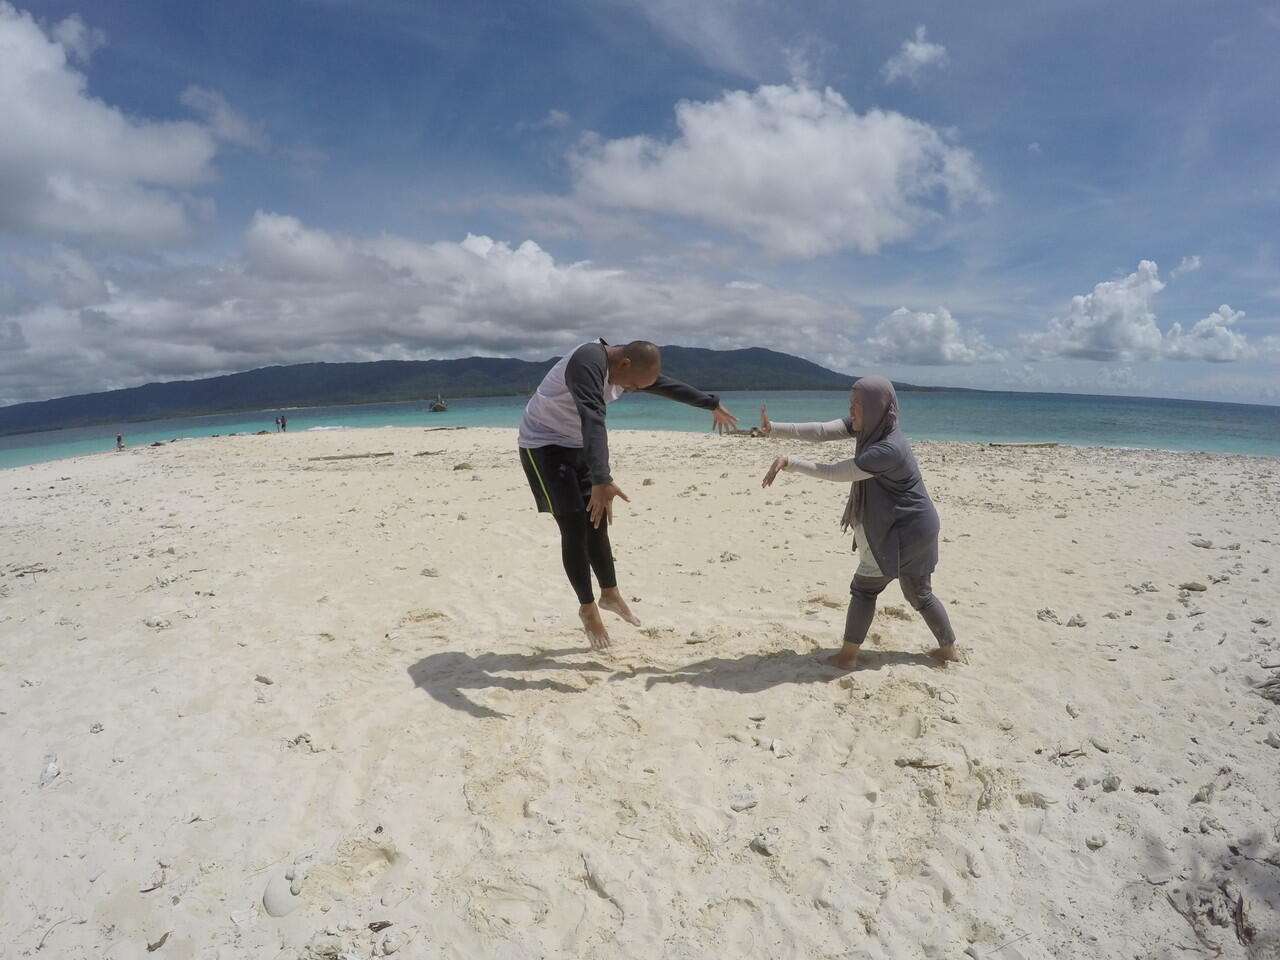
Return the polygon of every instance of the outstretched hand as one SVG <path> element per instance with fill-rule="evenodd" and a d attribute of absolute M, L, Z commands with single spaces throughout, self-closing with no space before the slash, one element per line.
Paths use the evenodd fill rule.
<path fill-rule="evenodd" d="M 737 428 L 738 419 L 733 415 L 721 404 L 712 410 L 713 427 L 717 433 L 726 433 Z"/>
<path fill-rule="evenodd" d="M 772 426 L 767 416 L 765 404 L 761 404 L 760 411 L 760 432 L 767 437 L 771 432 Z"/>
<path fill-rule="evenodd" d="M 587 507 L 592 526 L 598 528 L 602 519 L 607 518 L 609 523 L 613 523 L 613 500 L 619 497 L 626 502 L 630 502 L 628 496 L 613 482 L 593 485 Z"/>
<path fill-rule="evenodd" d="M 785 455 L 781 455 L 774 460 L 762 481 L 762 488 L 767 488 L 772 485 L 778 473 L 788 465 L 790 459 Z"/>

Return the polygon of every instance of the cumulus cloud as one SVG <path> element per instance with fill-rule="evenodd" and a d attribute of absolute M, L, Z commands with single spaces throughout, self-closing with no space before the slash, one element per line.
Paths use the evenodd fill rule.
<path fill-rule="evenodd" d="M 935 312 L 915 312 L 902 307 L 883 317 L 867 342 L 867 349 L 876 362 L 936 366 L 1001 361 L 1005 355 L 993 348 L 981 334 L 973 330 L 965 330 L 946 308 L 940 306 Z"/>
<path fill-rule="evenodd" d="M 66 306 L 85 306 L 103 301 L 109 297 L 108 290 L 96 267 L 79 251 L 57 244 L 47 258 L 24 257 L 14 256 L 13 260 L 19 268 L 34 285 L 54 298 L 56 302 Z"/>
<path fill-rule="evenodd" d="M 1201 266 L 1201 257 L 1198 255 L 1184 256 L 1181 260 L 1179 265 L 1170 272 L 1171 279 L 1175 279 L 1182 274 L 1197 271 Z"/>
<path fill-rule="evenodd" d="M 1176 321 L 1164 335 L 1158 327 L 1151 300 L 1165 287 L 1154 261 L 1142 260 L 1135 272 L 1122 279 L 1098 284 L 1090 294 L 1073 297 L 1067 314 L 1050 319 L 1047 330 L 1021 336 L 1026 356 L 1035 361 L 1058 357 L 1107 361 L 1151 360 L 1160 358 L 1224 363 L 1242 360 L 1254 354 L 1245 335 L 1232 327 L 1245 314 L 1224 304 L 1218 310 L 1196 322 L 1189 331 Z M 1199 268 L 1199 257 L 1189 257 L 1179 265 L 1182 272 Z"/>
<path fill-rule="evenodd" d="M 60 22 L 52 29 L 51 35 L 56 42 L 62 46 L 67 53 L 83 63 L 88 63 L 95 51 L 106 43 L 106 36 L 102 29 L 89 27 L 78 14 L 73 14 Z"/>
<path fill-rule="evenodd" d="M 577 200 L 598 206 L 694 219 L 739 234 L 778 256 L 807 258 L 849 249 L 875 254 L 883 245 L 907 239 L 941 218 L 936 202 L 946 199 L 951 209 L 984 197 L 977 166 L 970 152 L 954 145 L 936 128 L 894 112 L 875 110 L 859 115 L 832 89 L 821 91 L 798 84 L 727 92 L 718 101 L 682 101 L 676 106 L 677 137 L 669 142 L 646 136 L 585 142 L 572 158 Z"/>
<path fill-rule="evenodd" d="M 293 217 L 262 211 L 247 224 L 237 256 L 211 264 L 145 268 L 116 263 L 107 282 L 109 297 L 86 307 L 49 302 L 22 306 L 0 333 L 12 350 L 0 350 L 0 404 L 132 385 L 153 380 L 212 375 L 277 363 L 443 357 L 479 354 L 544 358 L 595 336 L 650 339 L 723 348 L 769 345 L 806 356 L 820 343 L 829 358 L 855 356 L 859 314 L 850 304 L 747 282 L 731 286 L 690 276 L 613 269 L 587 261 L 563 262 L 531 240 L 515 245 L 471 234 L 460 242 L 426 242 L 395 236 L 360 237 L 311 227 Z"/>
<path fill-rule="evenodd" d="M 208 128 L 219 140 L 259 151 L 265 150 L 268 145 L 267 137 L 262 131 L 237 113 L 220 93 L 203 87 L 192 85 L 181 93 L 180 101 L 205 119 Z"/>
<path fill-rule="evenodd" d="M 945 46 L 927 41 L 925 26 L 919 25 L 916 29 L 913 37 L 904 41 L 898 53 L 888 60 L 882 68 L 882 74 L 886 82 L 891 83 L 904 80 L 914 83 L 918 81 L 921 74 L 930 67 L 942 68 L 948 64 L 949 58 Z"/>
<path fill-rule="evenodd" d="M 1046 331 L 1023 336 L 1028 355 L 1037 360 L 1057 356 L 1106 361 L 1148 359 L 1158 355 L 1164 342 L 1151 307 L 1151 300 L 1164 286 L 1158 275 L 1158 267 L 1153 261 L 1142 260 L 1136 271 L 1123 279 L 1098 283 L 1091 294 L 1074 296 L 1066 313 L 1052 318 Z"/>
<path fill-rule="evenodd" d="M 1246 314 L 1242 311 L 1235 311 L 1228 305 L 1224 304 L 1208 316 L 1196 322 L 1189 331 L 1184 332 L 1180 323 L 1175 322 L 1167 333 L 1164 354 L 1173 360 L 1200 360 L 1218 363 L 1238 361 L 1250 355 L 1251 351 L 1245 336 L 1231 327 Z"/>
<path fill-rule="evenodd" d="M 209 179 L 216 145 L 212 134 L 195 122 L 155 123 L 134 119 L 88 94 L 86 78 L 68 62 L 68 43 L 79 57 L 92 47 L 80 27 L 56 26 L 63 39 L 47 35 L 31 16 L 0 0 L 0 173 L 0 230 L 29 235 L 49 235 L 128 244 L 165 244 L 183 240 L 189 232 L 191 208 L 182 191 Z"/>

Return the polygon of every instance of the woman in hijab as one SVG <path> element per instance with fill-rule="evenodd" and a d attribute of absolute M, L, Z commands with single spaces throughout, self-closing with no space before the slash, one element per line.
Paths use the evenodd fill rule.
<path fill-rule="evenodd" d="M 955 638 L 945 607 L 931 591 L 931 575 L 938 561 L 939 519 L 911 449 L 898 424 L 898 401 L 892 384 L 883 377 L 863 377 L 851 389 L 849 416 L 825 423 L 772 423 L 761 406 L 761 432 L 770 436 L 817 442 L 856 439 L 855 456 L 835 464 L 818 464 L 786 455 L 777 457 L 761 483 L 769 488 L 780 470 L 852 484 L 841 521 L 843 530 L 852 530 L 859 563 L 852 582 L 842 649 L 826 662 L 846 670 L 854 668 L 858 654 L 874 616 L 877 597 L 893 579 L 898 579 L 905 600 L 923 616 L 939 645 L 931 655 L 941 662 L 959 660 Z"/>

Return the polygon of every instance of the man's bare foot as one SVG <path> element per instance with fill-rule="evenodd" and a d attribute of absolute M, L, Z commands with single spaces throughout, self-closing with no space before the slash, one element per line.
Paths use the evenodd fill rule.
<path fill-rule="evenodd" d="M 614 613 L 630 624 L 637 627 L 641 626 L 641 622 L 631 611 L 617 588 L 602 589 L 598 607 L 602 609 Z"/>
<path fill-rule="evenodd" d="M 595 603 L 580 605 L 579 614 L 592 650 L 607 650 L 610 646 L 610 638 L 601 618 L 598 607 Z"/>
<path fill-rule="evenodd" d="M 944 665 L 949 662 L 961 662 L 962 658 L 956 644 L 952 643 L 929 651 L 929 655 L 941 664 Z"/>
<path fill-rule="evenodd" d="M 856 662 L 860 647 L 852 644 L 845 644 L 837 653 L 825 659 L 827 664 L 843 670 L 853 670 L 856 666 Z"/>

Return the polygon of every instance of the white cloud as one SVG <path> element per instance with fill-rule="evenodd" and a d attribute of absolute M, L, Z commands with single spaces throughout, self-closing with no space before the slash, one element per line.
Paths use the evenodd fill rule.
<path fill-rule="evenodd" d="M 1046 331 L 1021 335 L 1025 354 L 1029 359 L 1042 360 L 1056 357 L 1095 360 L 1103 362 L 1164 359 L 1226 363 L 1246 359 L 1255 353 L 1244 334 L 1232 328 L 1244 314 L 1224 304 L 1186 330 L 1175 321 L 1165 335 L 1160 331 L 1151 301 L 1164 287 L 1154 261 L 1142 260 L 1135 272 L 1122 279 L 1097 284 L 1091 294 L 1074 297 L 1065 316 L 1051 318 Z M 1199 268 L 1199 256 L 1184 258 L 1179 269 L 1183 272 Z"/>
<path fill-rule="evenodd" d="M 1171 279 L 1175 279 L 1185 273 L 1193 272 L 1200 269 L 1201 265 L 1201 258 L 1199 254 L 1183 257 L 1178 266 L 1173 269 L 1170 274 Z"/>
<path fill-rule="evenodd" d="M 624 4 L 633 8 L 647 19 L 669 42 L 694 52 L 703 60 L 714 67 L 742 76 L 755 78 L 759 74 L 749 30 L 743 28 L 752 21 L 742 16 L 744 10 L 759 6 L 758 0 L 642 0 L 623 0 Z"/>
<path fill-rule="evenodd" d="M 11 363 L 17 363 L 19 359 L 16 354 L 27 349 L 28 345 L 23 328 L 17 321 L 9 320 L 0 322 L 0 356 L 8 356 Z"/>
<path fill-rule="evenodd" d="M 269 144 L 265 134 L 238 114 L 220 93 L 193 84 L 181 93 L 180 102 L 204 118 L 209 129 L 217 139 L 262 152 Z"/>
<path fill-rule="evenodd" d="M 1131 365 L 1100 364 L 1069 370 L 1049 370 L 1043 364 L 1023 365 L 1004 369 L 1003 374 L 1010 386 L 1016 386 L 1033 391 L 1113 394 L 1118 393 L 1136 394 L 1150 392 L 1156 383 L 1148 376 L 1135 371 Z"/>
<path fill-rule="evenodd" d="M 88 49 L 81 30 L 59 25 L 63 43 L 47 35 L 31 17 L 0 0 L 0 171 L 0 230 L 23 234 L 62 236 L 129 244 L 164 244 L 182 240 L 189 233 L 192 205 L 182 191 L 209 179 L 216 144 L 209 132 L 195 123 L 153 123 L 132 118 L 88 94 L 85 76 L 69 64 L 65 42 L 82 53 Z"/>
<path fill-rule="evenodd" d="M 675 109 L 679 135 L 669 143 L 646 135 L 609 141 L 587 140 L 573 157 L 578 202 L 693 219 L 740 234 L 774 254 L 787 257 L 812 257 L 849 249 L 874 254 L 884 245 L 906 239 L 942 217 L 933 204 L 944 196 L 953 210 L 964 202 L 985 197 L 976 165 L 970 152 L 953 145 L 935 128 L 897 113 L 875 110 L 858 115 L 836 91 L 786 85 L 760 87 L 755 92 L 733 91 L 712 102 L 681 101 Z"/>
<path fill-rule="evenodd" d="M 89 27 L 78 14 L 73 14 L 60 22 L 51 30 L 51 37 L 72 56 L 83 63 L 88 63 L 95 51 L 106 43 L 106 35 L 101 29 Z"/>
<path fill-rule="evenodd" d="M 898 53 L 888 60 L 881 70 L 886 82 L 891 83 L 904 79 L 913 83 L 918 82 L 920 76 L 927 68 L 934 67 L 943 68 L 948 64 L 949 60 L 946 48 L 942 45 L 930 42 L 926 38 L 926 27 L 922 25 L 916 27 L 915 36 L 904 41 Z"/>
<path fill-rule="evenodd" d="M 1267 335 L 1260 340 L 1259 350 L 1263 355 L 1280 359 L 1280 335 Z"/>
<path fill-rule="evenodd" d="M 1038 155 L 1042 153 L 1042 145 L 1038 142 L 1032 142 L 1028 144 L 1028 152 Z"/>
<path fill-rule="evenodd" d="M 552 107 L 544 116 L 535 121 L 520 121 L 515 125 L 514 132 L 521 133 L 529 131 L 561 130 L 569 126 L 572 120 L 571 116 L 567 111 Z"/>
<path fill-rule="evenodd" d="M 1145 359 L 1158 355 L 1164 343 L 1151 306 L 1151 299 L 1164 287 L 1154 261 L 1142 260 L 1136 271 L 1121 280 L 1103 282 L 1096 285 L 1092 293 L 1073 297 L 1067 314 L 1051 318 L 1046 331 L 1022 336 L 1029 355 L 1035 360 L 1058 356 L 1107 361 Z"/>
<path fill-rule="evenodd" d="M 940 307 L 934 312 L 914 312 L 901 307 L 882 318 L 866 346 L 877 362 L 913 365 L 960 365 L 1004 360 L 1004 354 L 993 348 L 981 334 L 972 330 L 965 330 L 946 308 Z"/>
<path fill-rule="evenodd" d="M 206 265 L 159 268 L 116 264 L 109 278 L 108 297 L 89 306 L 55 303 L 12 305 L 12 319 L 0 322 L 0 339 L 14 349 L 0 350 L 0 404 L 133 385 L 152 380 L 212 375 L 277 363 L 425 358 L 487 354 L 543 358 L 597 335 L 727 348 L 768 345 L 810 357 L 817 343 L 832 356 L 854 356 L 859 314 L 849 303 L 751 284 L 727 285 L 680 274 L 622 271 L 585 261 L 564 263 L 531 240 L 514 246 L 481 236 L 468 236 L 461 242 L 427 243 L 395 236 L 359 237 L 311 228 L 293 217 L 260 211 L 246 227 L 239 256 Z"/>
<path fill-rule="evenodd" d="M 268 279 L 287 282 L 340 281 L 357 276 L 360 272 L 361 258 L 352 240 L 317 229 L 305 228 L 297 218 L 257 210 L 242 239 L 243 263 L 248 271 Z"/>
<path fill-rule="evenodd" d="M 1168 331 L 1164 352 L 1167 357 L 1176 360 L 1200 360 L 1218 363 L 1238 361 L 1250 355 L 1251 351 L 1244 334 L 1230 328 L 1246 314 L 1223 304 L 1215 312 L 1196 322 L 1190 330 L 1184 333 L 1180 323 L 1175 322 Z"/>
<path fill-rule="evenodd" d="M 61 245 L 55 245 L 48 258 L 13 257 L 15 263 L 33 284 L 52 295 L 57 302 L 65 306 L 86 306 L 104 301 L 109 297 L 108 289 L 96 267 L 78 251 Z"/>

